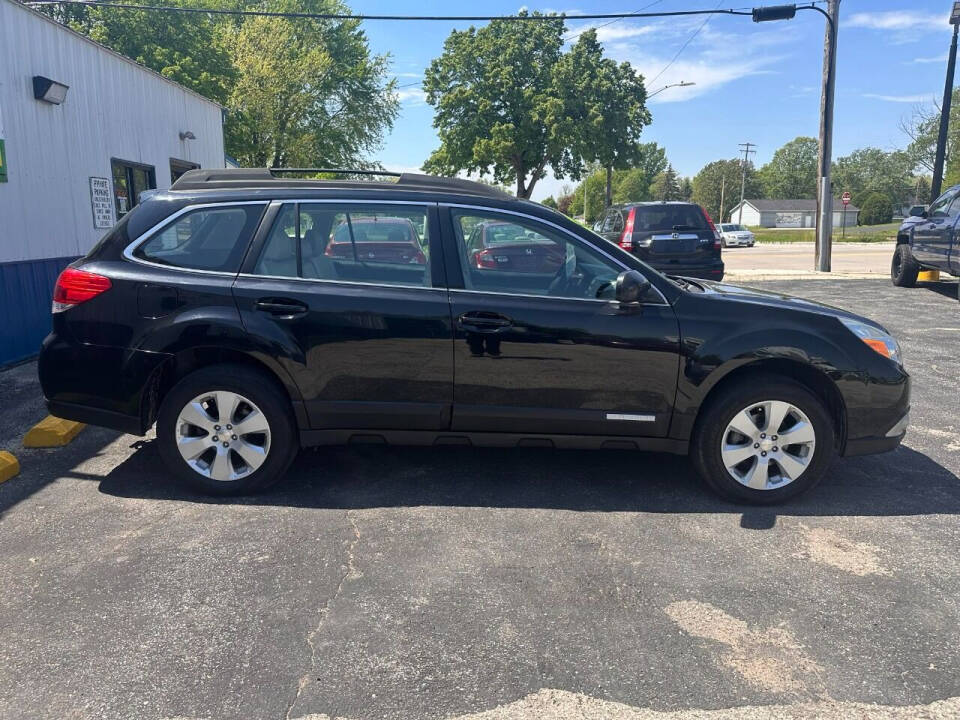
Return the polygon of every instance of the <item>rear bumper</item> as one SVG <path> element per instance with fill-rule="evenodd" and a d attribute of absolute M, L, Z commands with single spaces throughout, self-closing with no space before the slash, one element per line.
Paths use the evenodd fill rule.
<path fill-rule="evenodd" d="M 144 434 L 143 394 L 154 372 L 171 356 L 167 354 L 70 342 L 53 333 L 44 340 L 38 362 L 38 373 L 48 409 L 55 416 L 110 428 L 134 434 Z"/>

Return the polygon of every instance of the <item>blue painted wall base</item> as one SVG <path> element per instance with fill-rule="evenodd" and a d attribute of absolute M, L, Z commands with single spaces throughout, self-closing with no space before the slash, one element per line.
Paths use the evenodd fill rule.
<path fill-rule="evenodd" d="M 32 357 L 38 353 L 43 339 L 50 331 L 52 292 L 59 273 L 77 257 L 64 257 L 5 263 L 0 263 L 0 366 L 8 365 Z"/>

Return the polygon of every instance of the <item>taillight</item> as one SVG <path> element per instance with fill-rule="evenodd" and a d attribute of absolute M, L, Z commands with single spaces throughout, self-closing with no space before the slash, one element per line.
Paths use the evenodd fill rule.
<path fill-rule="evenodd" d="M 52 313 L 61 312 L 91 299 L 110 289 L 112 285 L 110 279 L 104 276 L 74 268 L 66 268 L 58 278 L 54 290 L 53 296 Z"/>
<path fill-rule="evenodd" d="M 618 243 L 620 247 L 628 251 L 633 249 L 633 242 L 632 235 L 634 226 L 635 214 L 635 208 L 630 208 L 625 224 L 625 226 Z"/>
<path fill-rule="evenodd" d="M 497 263 L 494 257 L 492 250 L 486 249 L 475 254 L 475 260 L 477 268 L 496 269 L 497 267 Z"/>
<path fill-rule="evenodd" d="M 701 211 L 702 211 L 709 227 L 713 233 L 714 237 L 714 242 L 713 247 L 718 250 L 721 249 L 722 245 L 721 237 L 715 226 L 715 225 L 705 208 L 701 207 Z"/>

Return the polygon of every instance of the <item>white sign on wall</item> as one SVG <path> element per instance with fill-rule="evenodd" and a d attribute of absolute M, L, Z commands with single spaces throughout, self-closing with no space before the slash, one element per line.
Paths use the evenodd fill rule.
<path fill-rule="evenodd" d="M 802 213 L 788 212 L 776 213 L 776 227 L 801 227 L 803 217 Z"/>
<path fill-rule="evenodd" d="M 113 210 L 113 201 L 109 179 L 100 177 L 90 177 L 90 191 L 94 225 L 95 229 L 109 229 L 114 225 Z"/>

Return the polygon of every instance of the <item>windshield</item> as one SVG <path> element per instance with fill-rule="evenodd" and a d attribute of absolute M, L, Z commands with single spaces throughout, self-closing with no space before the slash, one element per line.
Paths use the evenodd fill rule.
<path fill-rule="evenodd" d="M 415 241 L 412 225 L 401 220 L 387 221 L 378 220 L 374 222 L 359 219 L 353 221 L 354 240 L 358 243 L 366 242 L 391 243 L 410 243 Z M 341 243 L 350 243 L 350 231 L 347 223 L 340 223 L 334 234 L 334 242 Z"/>
<path fill-rule="evenodd" d="M 721 232 L 731 232 L 744 231 L 745 229 L 742 225 L 736 224 L 722 224 L 721 227 Z"/>
<path fill-rule="evenodd" d="M 706 220 L 702 211 L 698 206 L 685 204 L 642 206 L 636 206 L 634 225 L 634 232 L 655 231 L 696 230 L 708 230 Z"/>

